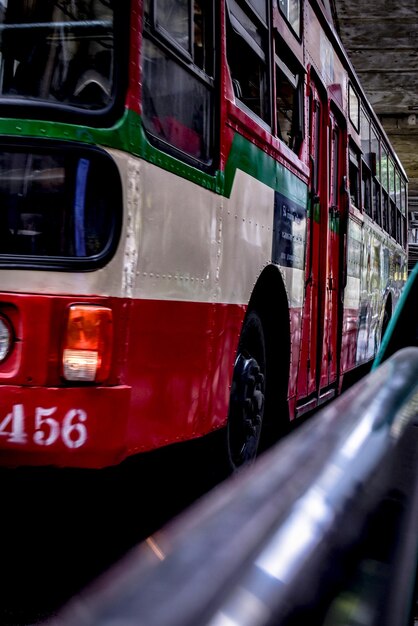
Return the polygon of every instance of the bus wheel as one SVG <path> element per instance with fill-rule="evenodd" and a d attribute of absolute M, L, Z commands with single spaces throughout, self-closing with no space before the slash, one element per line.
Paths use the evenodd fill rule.
<path fill-rule="evenodd" d="M 255 311 L 251 311 L 245 320 L 241 334 L 234 368 L 230 399 L 230 404 L 227 429 L 227 440 L 228 458 L 232 471 L 255 460 L 259 444 L 263 420 L 265 401 L 266 355 L 263 327 L 259 316 Z"/>

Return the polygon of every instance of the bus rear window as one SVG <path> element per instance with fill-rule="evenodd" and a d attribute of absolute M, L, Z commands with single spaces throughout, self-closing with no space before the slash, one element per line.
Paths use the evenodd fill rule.
<path fill-rule="evenodd" d="M 107 154 L 97 150 L 66 149 L 62 147 L 49 150 L 0 147 L 0 264 L 26 264 L 62 266 L 85 265 L 87 269 L 93 265 L 102 264 L 115 247 L 119 226 L 121 210 L 121 183 L 116 165 Z"/>
<path fill-rule="evenodd" d="M 109 107 L 114 97 L 114 0 L 96 0 L 90 3 L 83 0 L 73 0 L 69 2 L 37 0 L 26 2 L 19 0 L 4 0 L 0 7 L 0 96 L 8 98 L 25 98 L 40 103 L 61 104 L 86 110 L 100 110 Z"/>

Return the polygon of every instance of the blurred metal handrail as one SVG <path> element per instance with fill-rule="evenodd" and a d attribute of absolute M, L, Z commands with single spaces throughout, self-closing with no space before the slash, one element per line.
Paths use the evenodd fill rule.
<path fill-rule="evenodd" d="M 55 625 L 146 626 L 241 626 L 320 624 L 358 624 L 386 626 L 402 626 L 408 623 L 412 600 L 418 543 L 417 417 L 418 413 L 418 348 L 406 348 L 389 359 L 379 368 L 261 457 L 257 463 L 220 486 L 164 529 L 140 545 L 89 589 L 76 598 L 51 623 Z M 375 536 L 374 532 L 383 532 L 382 547 L 377 540 L 375 549 L 387 551 L 382 568 L 372 581 L 367 618 L 339 618 L 345 601 L 337 602 L 347 587 L 347 581 L 355 581 L 358 563 L 380 562 L 376 555 L 365 559 L 362 551 Z M 387 513 L 395 500 L 397 515 Z M 386 573 L 394 566 L 395 579 Z M 408 457 L 406 468 L 400 467 Z M 351 605 L 355 593 L 350 591 Z"/>

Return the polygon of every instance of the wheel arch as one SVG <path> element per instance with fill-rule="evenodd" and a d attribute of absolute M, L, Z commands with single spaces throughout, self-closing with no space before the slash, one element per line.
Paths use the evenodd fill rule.
<path fill-rule="evenodd" d="M 260 316 L 265 334 L 266 356 L 268 371 L 267 385 L 272 385 L 279 393 L 270 394 L 269 401 L 268 414 L 273 416 L 277 410 L 281 417 L 286 410 L 285 420 L 281 419 L 273 420 L 275 422 L 280 422 L 280 426 L 285 426 L 284 421 L 288 422 L 288 411 L 287 398 L 291 352 L 291 337 L 289 300 L 282 274 L 277 266 L 269 265 L 264 268 L 255 285 L 248 306 L 249 311 L 256 310 Z"/>

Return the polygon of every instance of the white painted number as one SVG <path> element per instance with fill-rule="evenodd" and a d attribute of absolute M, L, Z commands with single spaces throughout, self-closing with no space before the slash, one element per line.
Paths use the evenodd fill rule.
<path fill-rule="evenodd" d="M 58 420 L 52 417 L 57 411 L 57 407 L 46 408 L 40 407 L 36 407 L 35 412 L 33 440 L 35 444 L 42 446 L 51 446 L 60 438 L 66 447 L 73 449 L 79 448 L 86 443 L 88 434 L 85 423 L 87 420 L 87 415 L 85 411 L 81 409 L 72 409 L 67 412 L 62 422 L 62 427 Z M 21 404 L 15 404 L 12 410 L 0 423 L 0 436 L 6 437 L 9 443 L 25 444 L 28 439 L 25 426 L 25 417 L 24 406 Z"/>
<path fill-rule="evenodd" d="M 85 411 L 78 409 L 73 409 L 68 412 L 65 417 L 63 423 L 62 434 L 61 432 L 62 439 L 67 447 L 72 448 L 79 448 L 87 441 L 87 430 L 84 424 L 80 423 L 88 420 Z M 78 418 L 79 422 L 74 422 Z"/>
<path fill-rule="evenodd" d="M 49 446 L 56 442 L 60 434 L 59 423 L 54 419 L 50 417 L 56 411 L 57 407 L 46 409 L 38 406 L 35 411 L 35 425 L 34 442 L 40 445 Z"/>
<path fill-rule="evenodd" d="M 0 436 L 6 436 L 9 442 L 24 444 L 27 440 L 27 434 L 25 433 L 24 414 L 23 405 L 19 404 L 13 406 L 13 410 L 4 418 L 0 424 Z M 6 429 L 10 426 L 9 430 Z"/>

